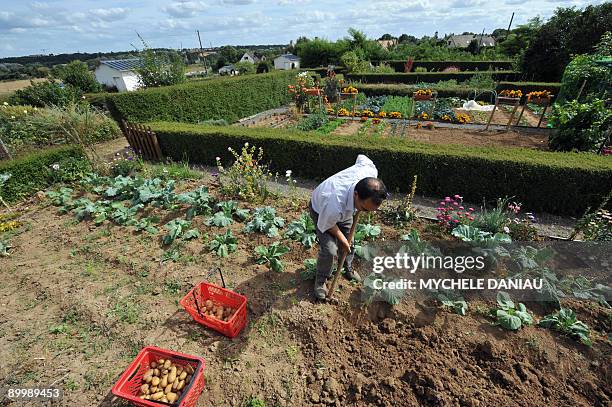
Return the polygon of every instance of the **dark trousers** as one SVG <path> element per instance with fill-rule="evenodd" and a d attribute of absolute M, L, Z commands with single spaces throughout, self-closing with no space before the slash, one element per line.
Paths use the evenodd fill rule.
<path fill-rule="evenodd" d="M 316 280 L 325 282 L 323 281 L 331 276 L 334 257 L 338 257 L 338 239 L 329 233 L 321 231 L 316 227 L 316 232 L 319 243 L 319 250 L 317 262 Z M 347 239 L 348 239 L 353 220 L 352 218 L 348 220 L 336 224 Z M 354 249 L 352 248 L 345 261 L 345 270 L 351 270 L 354 256 Z M 309 204 L 310 215 L 316 226 L 317 224 L 318 220 L 318 214 L 313 210 L 311 202 Z"/>

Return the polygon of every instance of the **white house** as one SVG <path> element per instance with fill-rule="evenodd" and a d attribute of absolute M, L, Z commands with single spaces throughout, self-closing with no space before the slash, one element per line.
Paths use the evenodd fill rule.
<path fill-rule="evenodd" d="M 274 59 L 274 69 L 282 69 L 286 70 L 293 69 L 300 69 L 300 58 L 292 54 L 284 54 Z"/>
<path fill-rule="evenodd" d="M 94 73 L 97 81 L 102 84 L 111 87 L 116 87 L 119 92 L 130 91 L 134 90 L 140 87 L 139 80 L 139 76 L 134 70 L 142 66 L 142 61 L 138 58 L 130 58 L 132 59 L 110 60 L 102 60 Z"/>
<path fill-rule="evenodd" d="M 259 57 L 253 53 L 248 52 L 244 52 L 246 53 L 241 57 L 240 62 L 249 62 L 255 64 L 266 60 L 266 57 L 264 56 Z"/>

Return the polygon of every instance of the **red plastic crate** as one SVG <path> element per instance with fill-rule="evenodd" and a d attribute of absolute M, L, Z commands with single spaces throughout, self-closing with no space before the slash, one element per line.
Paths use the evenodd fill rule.
<path fill-rule="evenodd" d="M 211 284 L 204 282 L 200 282 L 179 302 L 193 318 L 197 322 L 215 330 L 231 338 L 237 336 L 246 323 L 246 308 L 247 298 L 230 290 Z M 237 310 L 227 322 L 199 313 L 194 298 L 194 293 L 200 308 L 202 308 L 206 300 L 210 300 L 219 305 L 233 308 Z"/>
<path fill-rule="evenodd" d="M 156 361 L 161 358 L 170 360 L 177 365 L 185 366 L 190 365 L 195 369 L 191 382 L 187 384 L 181 396 L 172 406 L 183 407 L 195 407 L 198 399 L 204 388 L 204 376 L 203 372 L 205 365 L 205 360 L 197 356 L 187 355 L 151 346 L 142 349 L 134 360 L 121 376 L 112 389 L 112 393 L 116 396 L 129 401 L 136 406 L 147 407 L 158 407 L 171 404 L 163 402 L 139 399 L 140 388 L 143 383 L 143 376 L 150 367 L 151 362 Z"/>

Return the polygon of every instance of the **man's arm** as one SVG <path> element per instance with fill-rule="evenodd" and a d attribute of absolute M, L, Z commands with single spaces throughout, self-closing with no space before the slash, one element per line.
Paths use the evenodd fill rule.
<path fill-rule="evenodd" d="M 329 233 L 333 236 L 336 237 L 339 243 L 339 248 L 343 250 L 344 252 L 348 253 L 350 250 L 350 246 L 351 246 L 347 239 L 336 224 L 326 232 Z M 337 254 L 340 256 L 340 253 Z"/>

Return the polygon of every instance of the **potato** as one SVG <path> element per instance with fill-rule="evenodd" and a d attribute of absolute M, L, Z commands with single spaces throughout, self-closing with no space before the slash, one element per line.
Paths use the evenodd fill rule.
<path fill-rule="evenodd" d="M 185 377 L 185 382 L 188 383 L 189 383 L 192 377 L 192 375 L 187 375 L 186 379 Z"/>
<path fill-rule="evenodd" d="M 175 393 L 170 392 L 166 394 L 166 398 L 167 398 L 169 402 L 173 403 L 174 402 L 178 399 L 178 395 Z"/>
<path fill-rule="evenodd" d="M 165 387 L 164 392 L 166 394 L 167 394 L 171 392 L 172 388 L 172 384 L 169 384 Z"/>
<path fill-rule="evenodd" d="M 211 308 L 213 305 L 213 303 L 210 299 L 205 301 L 205 305 L 207 308 Z"/>
<path fill-rule="evenodd" d="M 180 377 L 181 372 L 182 373 L 184 369 L 182 366 L 178 366 L 177 369 L 176 373 L 178 377 L 179 375 Z"/>
<path fill-rule="evenodd" d="M 187 376 L 187 372 L 184 371 L 179 375 L 178 379 L 180 380 L 184 380 Z"/>
<path fill-rule="evenodd" d="M 184 381 L 179 381 L 179 383 L 177 387 L 177 390 L 181 390 L 183 389 L 185 385 L 185 381 L 183 380 Z"/>
<path fill-rule="evenodd" d="M 158 386 L 160 384 L 161 380 L 159 377 L 153 377 L 151 383 L 154 386 Z"/>
<path fill-rule="evenodd" d="M 172 363 L 170 360 L 166 360 L 163 367 L 165 368 L 163 369 L 169 369 Z"/>
<path fill-rule="evenodd" d="M 188 374 L 190 375 L 194 373 L 195 371 L 195 370 L 192 365 L 188 365 L 187 368 Z"/>
<path fill-rule="evenodd" d="M 165 359 L 161 358 L 157 361 L 158 365 L 163 365 L 165 361 Z"/>
<path fill-rule="evenodd" d="M 156 386 L 154 386 L 150 388 L 150 394 L 153 394 L 159 391 L 159 388 Z"/>
<path fill-rule="evenodd" d="M 160 371 L 157 367 L 155 370 L 154 368 L 153 376 L 158 376 L 160 375 Z"/>
<path fill-rule="evenodd" d="M 151 395 L 151 399 L 153 400 L 157 400 L 161 399 L 164 395 L 163 391 L 161 391 Z"/>
<path fill-rule="evenodd" d="M 180 382 L 180 380 L 176 379 L 172 384 L 172 390 L 177 390 L 178 385 Z"/>
<path fill-rule="evenodd" d="M 152 364 L 149 366 L 153 369 L 157 367 L 157 363 L 154 361 L 150 363 Z"/>
<path fill-rule="evenodd" d="M 142 385 L 140 389 L 142 393 L 147 394 L 149 390 L 149 385 L 145 383 L 145 384 Z"/>
<path fill-rule="evenodd" d="M 159 385 L 159 387 L 164 388 L 167 386 L 168 382 L 168 375 L 163 375 Z"/>
<path fill-rule="evenodd" d="M 147 383 L 150 383 L 152 380 L 152 375 L 146 375 L 144 376 L 143 377 L 143 381 Z"/>
<path fill-rule="evenodd" d="M 172 367 L 168 375 L 167 379 L 167 383 L 172 383 L 175 381 L 176 377 L 177 370 L 176 367 Z"/>
<path fill-rule="evenodd" d="M 161 398 L 160 401 L 165 402 L 166 402 L 167 404 L 168 400 L 165 396 Z"/>

